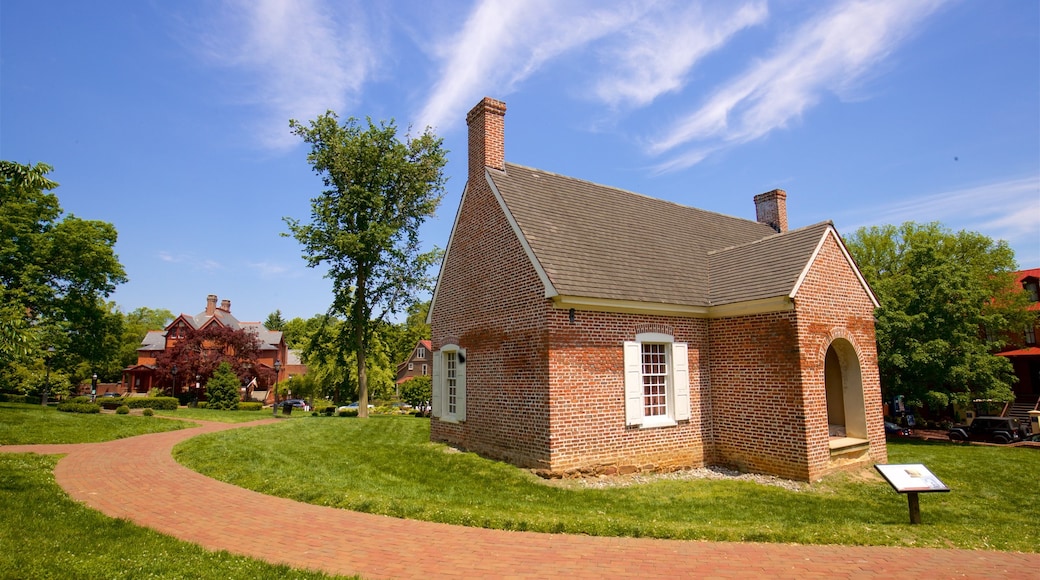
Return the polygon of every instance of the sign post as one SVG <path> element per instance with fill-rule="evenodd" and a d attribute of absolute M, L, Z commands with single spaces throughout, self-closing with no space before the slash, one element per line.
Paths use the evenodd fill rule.
<path fill-rule="evenodd" d="M 911 524 L 921 524 L 919 501 L 919 493 L 936 492 L 950 492 L 949 488 L 935 476 L 923 464 L 900 464 L 886 465 L 876 464 L 875 468 L 897 492 L 907 494 L 910 520 Z"/>

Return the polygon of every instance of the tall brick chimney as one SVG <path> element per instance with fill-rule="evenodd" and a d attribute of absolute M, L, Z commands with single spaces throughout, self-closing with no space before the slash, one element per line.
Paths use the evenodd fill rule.
<path fill-rule="evenodd" d="M 231 309 L 231 301 L 227 299 L 223 299 L 221 303 L 220 309 L 228 313 L 230 313 Z"/>
<path fill-rule="evenodd" d="M 467 115 L 469 159 L 468 172 L 468 180 L 483 179 L 484 168 L 487 167 L 504 171 L 504 117 L 506 109 L 505 103 L 485 96 Z"/>
<path fill-rule="evenodd" d="M 213 316 L 215 312 L 216 308 L 217 300 L 217 295 L 213 294 L 207 295 L 207 299 L 206 316 Z"/>
<path fill-rule="evenodd" d="M 786 199 L 787 195 L 785 191 L 781 189 L 774 189 L 774 190 L 754 196 L 754 200 L 756 207 L 756 218 L 758 222 L 768 225 L 778 232 L 784 232 L 788 231 L 788 223 L 786 205 Z"/>

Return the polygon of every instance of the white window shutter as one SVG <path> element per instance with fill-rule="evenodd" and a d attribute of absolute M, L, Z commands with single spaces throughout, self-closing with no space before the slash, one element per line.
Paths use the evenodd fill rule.
<path fill-rule="evenodd" d="M 465 356 L 465 349 L 458 349 L 458 356 L 460 360 L 466 360 L 466 363 L 457 363 L 456 378 L 456 409 L 455 418 L 459 421 L 466 421 L 466 368 L 468 364 L 468 360 Z"/>
<path fill-rule="evenodd" d="M 674 398 L 674 417 L 675 421 L 691 419 L 690 401 L 690 388 L 688 354 L 688 344 L 677 342 L 672 344 L 672 374 Z"/>
<path fill-rule="evenodd" d="M 624 378 L 626 425 L 642 425 L 644 412 L 641 360 L 642 358 L 641 343 L 626 341 L 624 345 Z"/>
<path fill-rule="evenodd" d="M 431 413 L 433 417 L 441 417 L 443 385 L 442 362 L 442 351 L 437 351 L 432 353 L 432 389 Z"/>

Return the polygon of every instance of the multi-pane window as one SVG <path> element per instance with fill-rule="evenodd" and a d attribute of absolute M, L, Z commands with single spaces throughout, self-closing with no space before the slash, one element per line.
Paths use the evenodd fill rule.
<path fill-rule="evenodd" d="M 426 357 L 426 348 L 421 346 L 417 348 L 416 354 L 416 358 L 421 359 L 425 359 Z"/>
<path fill-rule="evenodd" d="M 422 367 L 422 375 L 428 375 L 428 366 L 427 364 L 423 364 Z"/>
<path fill-rule="evenodd" d="M 1031 327 L 1027 327 L 1024 333 L 1025 345 L 1035 345 L 1036 343 L 1035 327 L 1029 326 Z"/>
<path fill-rule="evenodd" d="M 458 394 L 457 371 L 457 353 L 453 351 L 444 352 L 444 370 L 446 393 L 447 413 L 453 415 L 457 413 Z"/>
<path fill-rule="evenodd" d="M 668 368 L 665 344 L 642 343 L 642 370 L 644 413 L 646 417 L 667 415 L 667 386 Z"/>

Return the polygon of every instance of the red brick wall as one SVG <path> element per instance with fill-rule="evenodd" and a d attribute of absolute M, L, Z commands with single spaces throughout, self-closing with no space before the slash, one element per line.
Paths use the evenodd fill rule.
<path fill-rule="evenodd" d="M 796 479 L 807 479 L 809 471 L 807 455 L 802 391 L 800 387 L 801 373 L 795 312 L 782 312 L 711 320 L 709 324 L 711 401 L 714 418 L 713 430 L 717 463 L 743 470 L 775 474 Z"/>
<path fill-rule="evenodd" d="M 550 312 L 550 411 L 552 435 L 552 469 L 557 472 L 578 469 L 601 473 L 675 469 L 702 466 L 710 462 L 710 410 L 708 377 L 705 359 L 707 322 L 699 319 L 577 311 L 572 325 L 566 310 L 557 309 Z M 623 342 L 632 340 L 641 332 L 660 332 L 673 335 L 676 341 L 689 343 L 689 361 L 691 418 L 674 426 L 646 428 L 626 425 L 623 353 Z"/>
<path fill-rule="evenodd" d="M 433 419 L 431 423 L 431 440 L 446 442 L 493 458 L 506 460 L 523 467 L 549 467 L 548 358 L 546 322 L 549 304 L 542 284 L 482 175 L 479 180 L 469 182 L 441 273 L 431 318 L 433 350 L 451 342 L 466 349 L 466 422 L 451 423 Z"/>
<path fill-rule="evenodd" d="M 802 396 L 810 403 L 806 410 L 807 433 L 809 457 L 809 479 L 816 479 L 841 466 L 831 460 L 827 439 L 827 420 L 824 363 L 828 347 L 836 340 L 846 341 L 852 345 L 858 359 L 870 445 L 868 461 L 879 463 L 887 460 L 883 419 L 883 411 L 877 361 L 873 305 L 845 258 L 837 241 L 829 235 L 796 296 L 797 330 L 802 347 L 800 353 Z M 846 359 L 845 364 L 856 362 Z"/>

